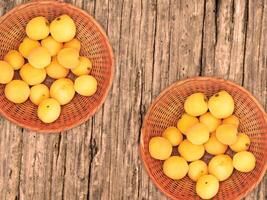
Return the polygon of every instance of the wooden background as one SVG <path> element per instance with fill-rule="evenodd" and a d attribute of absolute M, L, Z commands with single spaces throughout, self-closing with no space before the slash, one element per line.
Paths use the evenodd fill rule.
<path fill-rule="evenodd" d="M 116 69 L 113 86 L 104 105 L 92 119 L 78 127 L 66 132 L 58 134 L 40 134 L 23 129 L 0 117 L 0 200 L 10 200 L 14 199 L 29 200 L 65 199 L 74 200 L 83 199 L 102 200 L 137 199 L 151 200 L 166 199 L 155 187 L 149 179 L 140 159 L 138 147 L 141 124 L 147 110 L 152 101 L 165 87 L 178 80 L 199 75 L 217 76 L 232 80 L 243 86 L 256 96 L 263 106 L 267 109 L 267 0 L 224 0 L 218 1 L 210 0 L 85 0 L 69 0 L 69 2 L 87 11 L 96 18 L 106 31 L 114 50 L 116 61 Z M 245 200 L 267 200 L 267 176 L 249 196 Z M 0 16 L 15 6 L 26 1 L 16 0 L 0 0 Z"/>

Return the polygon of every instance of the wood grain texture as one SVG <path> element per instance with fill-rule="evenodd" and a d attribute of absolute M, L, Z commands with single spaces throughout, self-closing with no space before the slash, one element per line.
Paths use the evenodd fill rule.
<path fill-rule="evenodd" d="M 85 10 L 95 17 L 107 33 L 114 51 L 116 68 L 113 86 L 105 103 L 95 116 L 84 124 L 67 132 L 49 135 L 24 130 L 0 117 L 0 200 L 11 200 L 15 199 L 28 200 L 57 200 L 64 199 L 77 200 L 88 199 L 97 200 L 142 199 L 146 200 L 163 199 L 168 199 L 157 190 L 147 175 L 139 156 L 139 135 L 144 116 L 154 98 L 168 85 L 180 79 L 200 75 L 216 76 L 235 81 L 249 90 L 262 104 L 267 110 L 267 0 L 201 0 L 101 0 L 66 0 Z M 267 176 L 245 199 L 248 200 L 267 200 Z M 18 4 L 26 2 L 28 0 L 0 0 L 0 16 Z"/>

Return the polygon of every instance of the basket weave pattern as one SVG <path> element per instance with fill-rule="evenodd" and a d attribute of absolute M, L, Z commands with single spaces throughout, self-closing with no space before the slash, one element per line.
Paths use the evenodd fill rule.
<path fill-rule="evenodd" d="M 178 82 L 172 85 L 160 94 L 160 95 L 151 106 L 145 118 L 142 130 L 140 149 L 143 162 L 149 175 L 158 188 L 165 194 L 173 199 L 181 200 L 200 199 L 195 192 L 195 183 L 187 176 L 181 180 L 175 181 L 170 179 L 163 174 L 162 166 L 163 162 L 153 159 L 150 155 L 148 149 L 148 144 L 151 137 L 162 135 L 163 130 L 170 126 L 176 126 L 178 120 L 184 112 L 183 105 L 186 97 L 196 92 L 203 92 L 209 97 L 220 90 L 225 90 L 233 96 L 235 103 L 235 114 L 239 117 L 240 121 L 239 131 L 248 134 L 251 140 L 251 145 L 249 149 L 256 156 L 256 167 L 251 173 L 241 173 L 235 170 L 232 176 L 227 180 L 220 183 L 220 188 L 218 193 L 214 199 L 223 200 L 230 200 L 239 199 L 247 195 L 260 181 L 266 171 L 267 155 L 267 119 L 265 111 L 253 96 L 243 88 L 231 82 L 220 79 L 212 78 L 198 77 Z M 206 153 L 203 159 L 207 162 L 210 160 L 211 156 Z M 227 154 L 232 156 L 233 152 L 228 148 Z M 177 148 L 174 148 L 173 154 L 178 154 Z"/>
<path fill-rule="evenodd" d="M 5 85 L 0 85 L 0 113 L 8 119 L 25 128 L 42 132 L 54 132 L 66 130 L 78 125 L 90 118 L 99 108 L 104 101 L 110 88 L 113 77 L 113 55 L 112 50 L 104 33 L 95 20 L 85 12 L 69 4 L 53 1 L 43 1 L 41 2 L 34 2 L 22 5 L 15 8 L 2 17 L 0 19 L 0 59 L 3 59 L 4 55 L 10 50 L 17 49 L 22 40 L 26 36 L 25 29 L 27 22 L 34 17 L 39 16 L 44 16 L 50 21 L 62 14 L 69 14 L 74 20 L 77 27 L 77 37 L 81 42 L 81 46 L 82 46 L 80 54 L 89 58 L 93 62 L 93 67 L 91 74 L 98 80 L 98 88 L 97 93 L 90 97 L 84 97 L 76 94 L 73 100 L 68 104 L 62 107 L 62 111 L 58 120 L 50 124 L 45 124 L 40 121 L 37 116 L 37 107 L 29 100 L 19 105 L 12 103 L 5 98 L 4 93 L 4 89 Z M 47 77 L 45 84 L 49 86 L 53 80 Z M 74 80 L 75 76 L 69 75 L 72 80 Z M 19 78 L 18 73 L 14 77 Z"/>

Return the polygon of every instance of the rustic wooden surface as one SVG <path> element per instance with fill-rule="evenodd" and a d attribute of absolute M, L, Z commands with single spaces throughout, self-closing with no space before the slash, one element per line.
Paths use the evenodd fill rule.
<path fill-rule="evenodd" d="M 219 1 L 211 0 L 111 0 L 69 0 L 69 2 L 87 11 L 96 18 L 106 31 L 113 47 L 116 59 L 116 70 L 113 86 L 107 100 L 102 108 L 91 120 L 80 126 L 64 133 L 47 135 L 25 130 L 0 117 L 0 200 L 10 200 L 14 199 L 29 200 L 90 199 L 94 200 L 145 199 L 167 199 L 155 187 L 148 177 L 142 165 L 139 155 L 138 146 L 141 124 L 148 107 L 161 90 L 177 80 L 199 75 L 217 76 L 232 80 L 242 85 L 254 94 L 266 109 L 267 105 L 267 0 L 223 0 Z M 267 176 L 254 191 L 244 199 L 248 200 L 262 200 L 267 199 Z M 15 0 L 0 0 L 0 16 L 16 5 L 27 1 Z"/>

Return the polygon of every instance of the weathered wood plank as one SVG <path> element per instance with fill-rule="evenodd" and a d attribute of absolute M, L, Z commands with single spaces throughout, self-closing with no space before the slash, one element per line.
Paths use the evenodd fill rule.
<path fill-rule="evenodd" d="M 66 152 L 66 148 L 67 148 L 65 144 L 66 142 L 66 136 L 67 135 L 63 134 L 52 139 L 52 145 L 51 149 L 52 153 L 52 165 L 50 171 L 51 169 L 51 177 L 48 177 L 51 182 L 51 184 L 47 184 L 46 187 L 50 187 L 50 193 L 46 194 L 47 195 L 47 199 L 55 200 L 59 199 L 63 199 L 63 194 L 64 180 L 65 172 Z"/>
<path fill-rule="evenodd" d="M 112 171 L 117 169 L 118 162 L 116 158 L 117 153 L 118 137 L 122 134 L 117 131 L 119 124 L 118 120 L 119 116 L 118 114 L 120 105 L 121 104 L 119 95 L 121 87 L 120 79 L 121 73 L 120 69 L 125 67 L 120 61 L 119 55 L 122 55 L 120 41 L 123 36 L 121 23 L 122 23 L 123 1 L 116 1 L 100 0 L 102 1 L 96 1 L 94 12 L 96 20 L 100 23 L 106 32 L 109 38 L 115 54 L 116 55 L 115 64 L 115 72 L 113 86 L 110 93 L 110 97 L 106 100 L 105 104 L 99 112 L 95 116 L 93 122 L 93 132 L 91 141 L 93 162 L 91 163 L 90 170 L 89 199 L 111 199 L 111 189 L 112 185 L 111 176 Z M 118 186 L 117 193 L 116 195 L 121 195 L 121 187 Z"/>
<path fill-rule="evenodd" d="M 5 121 L 1 117 L 0 122 L 1 133 L 0 136 L 0 192 L 0 199 L 15 199 L 19 194 L 19 182 L 21 161 L 22 151 L 22 142 L 23 136 L 21 132 L 21 128 L 20 128 L 13 124 Z"/>
<path fill-rule="evenodd" d="M 90 153 L 90 149 L 91 131 L 85 127 L 91 122 L 89 120 L 87 123 L 67 132 L 66 135 L 67 139 L 66 144 L 66 158 L 65 171 L 63 187 L 63 195 L 64 199 L 86 199 L 88 194 L 89 171 L 89 167 L 91 160 Z"/>
<path fill-rule="evenodd" d="M 206 0 L 205 7 L 205 12 L 204 25 L 203 29 L 204 31 L 203 35 L 202 60 L 202 70 L 201 75 L 209 76 L 213 76 L 214 75 L 215 57 L 215 48 L 217 37 L 216 38 L 217 28 L 216 15 L 217 9 L 215 0 Z"/>
<path fill-rule="evenodd" d="M 205 6 L 204 1 L 181 1 L 180 6 L 178 10 L 180 14 L 176 20 L 179 24 L 179 28 L 177 29 L 178 35 L 175 36 L 178 37 L 178 44 L 172 44 L 174 45 L 178 45 L 178 57 L 176 58 L 178 61 L 178 66 L 171 66 L 173 67 L 177 67 L 178 72 L 179 76 L 176 78 L 186 78 L 194 76 L 198 76 L 201 72 L 202 68 L 201 59 L 202 46 L 202 42 L 203 36 L 202 38 L 203 29 Z M 177 80 L 172 81 L 178 81 Z"/>
<path fill-rule="evenodd" d="M 40 134 L 33 132 L 23 131 L 23 141 L 22 158 L 20 180 L 20 198 L 23 199 L 33 198 L 47 199 L 51 193 L 52 175 L 55 180 L 59 174 L 53 174 L 53 153 L 59 149 L 54 147 L 59 139 L 59 135 L 50 135 Z M 57 187 L 61 187 L 59 183 Z"/>
<path fill-rule="evenodd" d="M 157 20 L 157 5 L 156 1 L 142 1 L 141 7 L 142 7 L 141 11 L 140 34 L 139 44 L 140 52 L 139 56 L 140 62 L 140 67 L 139 78 L 141 75 L 141 79 L 145 79 L 147 81 L 141 81 L 141 101 L 139 109 L 136 111 L 139 113 L 138 120 L 139 129 L 136 134 L 139 135 L 142 123 L 142 120 L 147 109 L 152 99 L 152 92 L 153 88 L 151 83 L 153 82 L 153 76 L 154 56 L 155 36 L 156 32 Z M 165 197 L 158 192 L 157 191 L 154 186 L 149 179 L 148 175 L 143 167 L 139 156 L 139 164 L 137 173 L 138 177 L 138 190 L 136 191 L 137 195 L 138 195 L 136 199 L 149 199 L 149 196 L 156 196 L 163 199 Z M 139 149 L 135 147 L 136 150 L 139 154 Z M 157 67 L 160 68 L 160 66 Z"/>
<path fill-rule="evenodd" d="M 228 0 L 224 1 L 219 1 L 217 5 L 216 5 L 218 9 L 216 19 L 217 17 L 216 25 L 217 29 L 216 34 L 215 57 L 215 63 L 214 67 L 215 74 L 224 78 L 228 78 L 229 74 L 229 70 L 231 58 L 231 49 L 233 26 L 232 22 L 233 18 L 233 12 L 234 4 L 232 0 Z"/>
<path fill-rule="evenodd" d="M 266 49 L 267 43 L 267 0 L 254 1 L 256 2 L 249 1 L 248 8 L 248 26 L 247 30 L 246 51 L 245 56 L 244 79 L 244 85 L 262 104 L 267 111 L 267 47 Z M 263 200 L 267 198 L 267 174 L 261 182 L 258 187 L 245 198 L 247 200 L 254 199 L 258 199 Z"/>
<path fill-rule="evenodd" d="M 232 39 L 231 50 L 229 73 L 229 79 L 232 80 L 236 81 L 237 83 L 242 84 L 243 80 L 244 63 L 245 57 L 246 32 L 247 28 L 247 21 L 248 13 L 247 2 L 242 0 L 237 0 L 239 1 L 234 1 L 233 8 L 234 6 L 233 15 L 233 20 L 232 18 L 233 26 Z"/>

